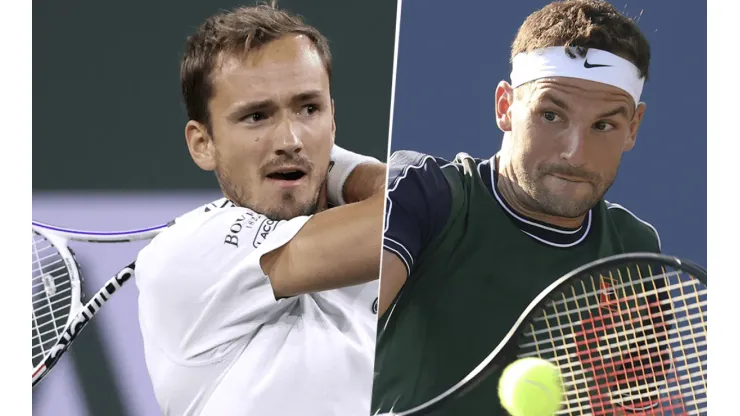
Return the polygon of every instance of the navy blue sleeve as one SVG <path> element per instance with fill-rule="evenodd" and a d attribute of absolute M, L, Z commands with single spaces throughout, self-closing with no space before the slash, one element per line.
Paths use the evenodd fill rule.
<path fill-rule="evenodd" d="M 444 227 L 451 209 L 451 194 L 449 185 L 440 167 L 450 162 L 414 151 L 397 151 L 389 159 L 388 190 L 386 204 L 383 247 L 396 255 L 405 263 L 409 276 L 414 268 L 414 262 L 425 247 Z"/>

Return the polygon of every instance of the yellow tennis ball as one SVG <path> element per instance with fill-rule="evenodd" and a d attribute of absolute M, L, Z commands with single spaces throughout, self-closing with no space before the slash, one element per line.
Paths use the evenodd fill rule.
<path fill-rule="evenodd" d="M 503 407 L 513 416 L 552 416 L 560 409 L 563 398 L 563 393 L 560 378 L 560 372 L 557 366 L 545 360 L 538 358 L 523 358 L 512 363 L 505 368 L 499 381 L 499 398 Z"/>

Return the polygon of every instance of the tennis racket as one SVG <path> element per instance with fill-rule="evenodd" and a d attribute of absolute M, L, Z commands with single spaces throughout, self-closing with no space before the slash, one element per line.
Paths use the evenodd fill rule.
<path fill-rule="evenodd" d="M 135 264 L 133 262 L 122 269 L 101 288 L 87 303 L 83 305 L 84 295 L 81 289 L 82 278 L 79 265 L 67 243 L 73 241 L 96 243 L 120 243 L 151 239 L 173 223 L 143 229 L 119 232 L 95 232 L 67 229 L 33 221 L 32 229 L 32 387 L 37 385 L 49 372 L 67 350 L 77 336 L 115 292 L 133 276 Z"/>
<path fill-rule="evenodd" d="M 389 416 L 425 415 L 462 396 L 492 374 L 519 358 L 538 357 L 549 361 L 560 367 L 564 398 L 558 415 L 707 415 L 707 275 L 705 269 L 674 257 L 649 253 L 620 254 L 587 264 L 558 279 L 533 300 L 497 347 L 479 365 L 457 384 L 429 401 L 407 411 L 385 414 Z"/>

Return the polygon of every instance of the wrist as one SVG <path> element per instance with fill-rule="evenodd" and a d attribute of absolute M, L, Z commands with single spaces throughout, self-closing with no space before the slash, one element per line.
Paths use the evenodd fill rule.
<path fill-rule="evenodd" d="M 344 193 L 345 184 L 350 175 L 359 164 L 367 163 L 382 164 L 377 159 L 355 153 L 334 145 L 332 149 L 330 158 L 331 162 L 327 176 L 327 194 L 328 200 L 331 204 L 336 206 L 346 204 Z"/>
<path fill-rule="evenodd" d="M 351 203 L 363 201 L 371 197 L 376 194 L 384 194 L 386 186 L 386 165 L 379 162 L 373 163 L 363 163 L 357 166 L 348 177 L 343 187 L 343 195 L 345 203 Z"/>

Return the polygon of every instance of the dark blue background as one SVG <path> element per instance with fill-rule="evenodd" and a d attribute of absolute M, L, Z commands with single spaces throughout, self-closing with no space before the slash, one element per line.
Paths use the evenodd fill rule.
<path fill-rule="evenodd" d="M 706 4 L 702 2 L 675 3 L 664 0 L 633 0 L 611 3 L 631 17 L 639 17 L 639 25 L 651 44 L 652 57 L 649 78 L 642 96 L 647 108 L 635 148 L 624 156 L 616 182 L 607 195 L 608 200 L 621 204 L 658 229 L 665 253 L 680 256 L 706 266 Z M 502 134 L 495 124 L 494 93 L 497 83 L 502 79 L 508 80 L 510 45 L 519 26 L 529 14 L 549 2 L 532 0 L 491 1 L 408 0 L 403 3 L 399 44 L 393 125 L 392 150 L 411 149 L 451 159 L 460 151 L 479 157 L 490 157 L 500 148 Z"/>

